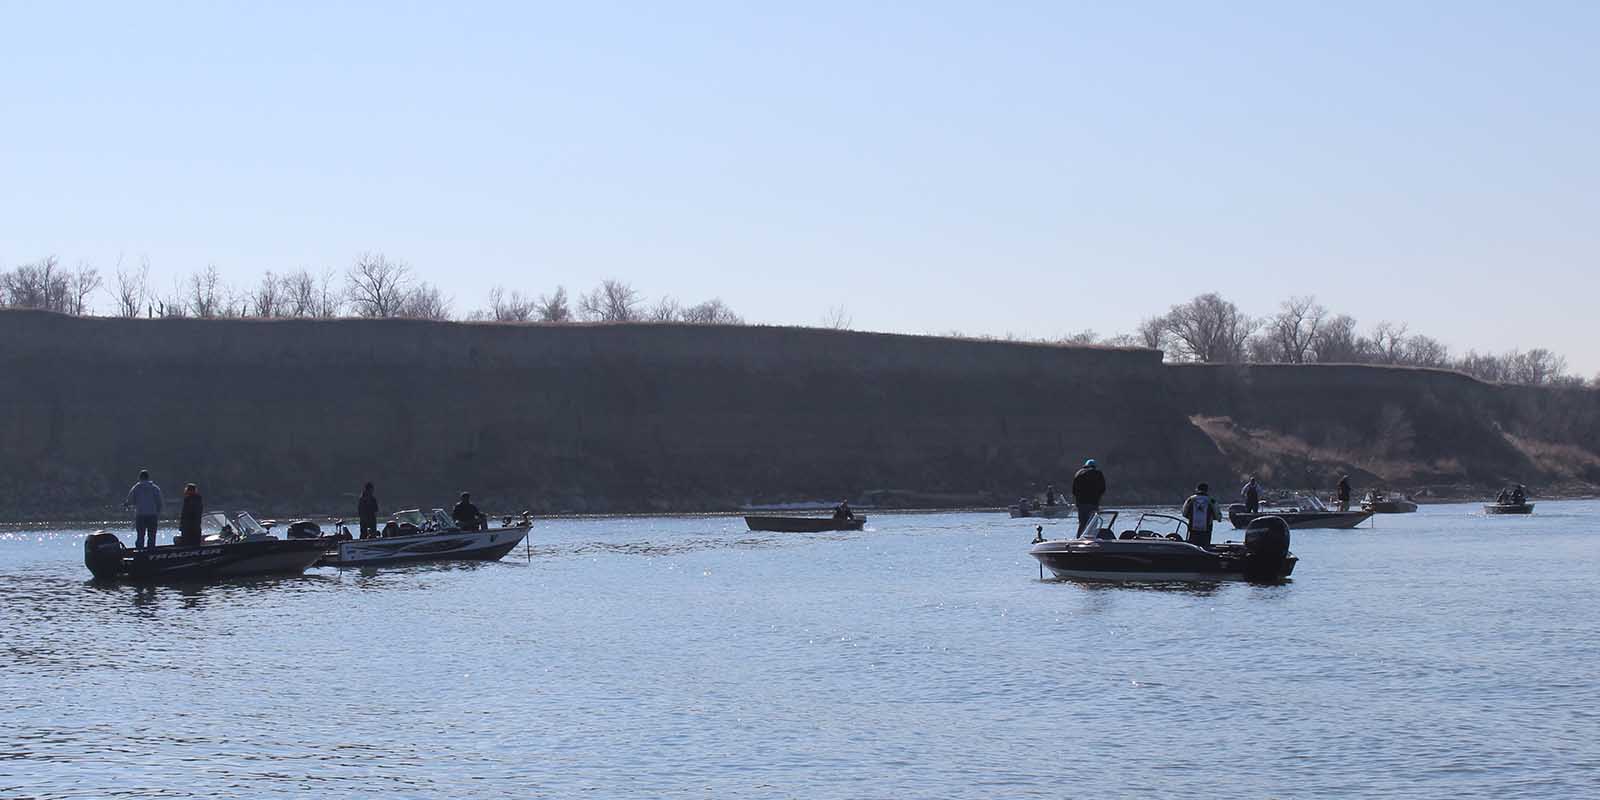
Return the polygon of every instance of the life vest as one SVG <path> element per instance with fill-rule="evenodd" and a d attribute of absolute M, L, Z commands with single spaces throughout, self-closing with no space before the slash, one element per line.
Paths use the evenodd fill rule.
<path fill-rule="evenodd" d="M 1211 527 L 1211 514 L 1213 499 L 1207 495 L 1197 495 L 1191 497 L 1191 510 L 1188 522 L 1191 530 L 1202 531 L 1209 531 Z"/>

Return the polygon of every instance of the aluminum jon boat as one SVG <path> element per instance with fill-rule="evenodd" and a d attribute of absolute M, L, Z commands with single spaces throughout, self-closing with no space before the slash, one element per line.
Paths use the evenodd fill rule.
<path fill-rule="evenodd" d="M 526 513 L 517 518 L 502 518 L 502 527 L 471 531 L 461 530 L 443 509 L 433 509 L 431 516 L 417 510 L 403 511 L 395 515 L 379 537 L 360 539 L 338 538 L 317 563 L 321 566 L 358 567 L 432 560 L 498 560 L 519 545 L 532 529 L 531 516 Z"/>
<path fill-rule="evenodd" d="M 1269 582 L 1290 577 L 1299 559 L 1289 551 L 1290 538 L 1289 527 L 1283 520 L 1268 516 L 1255 520 L 1246 532 L 1245 541 L 1202 546 L 1185 541 L 1186 524 L 1182 519 L 1162 514 L 1143 514 L 1133 527 L 1118 535 L 1113 530 L 1117 512 L 1102 512 L 1091 518 L 1083 533 L 1078 538 L 1038 541 L 1028 552 L 1057 578 L 1076 578 L 1148 581 L 1240 579 Z M 1166 527 L 1175 527 L 1172 532 L 1162 533 Z"/>

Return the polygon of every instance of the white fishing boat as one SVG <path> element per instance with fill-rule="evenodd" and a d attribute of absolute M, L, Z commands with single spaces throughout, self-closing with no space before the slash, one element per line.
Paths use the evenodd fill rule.
<path fill-rule="evenodd" d="M 430 514 L 414 509 L 397 513 L 377 537 L 336 540 L 318 564 L 322 566 L 347 567 L 368 566 L 430 560 L 498 560 L 515 548 L 529 533 L 532 523 L 531 516 L 526 512 L 519 517 L 506 517 L 501 520 L 501 527 L 485 527 L 479 530 L 461 530 L 443 509 L 433 509 Z"/>

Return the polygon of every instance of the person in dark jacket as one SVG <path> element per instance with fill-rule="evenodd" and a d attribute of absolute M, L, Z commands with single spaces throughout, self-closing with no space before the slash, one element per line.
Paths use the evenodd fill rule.
<path fill-rule="evenodd" d="M 847 500 L 838 503 L 833 512 L 833 518 L 836 520 L 842 520 L 846 521 L 854 519 L 853 509 L 852 511 Z"/>
<path fill-rule="evenodd" d="M 188 547 L 200 546 L 203 539 L 202 533 L 203 501 L 196 484 L 189 483 L 185 486 L 182 502 L 179 527 L 180 531 L 177 544 Z"/>
<path fill-rule="evenodd" d="M 371 482 L 367 482 L 358 501 L 358 511 L 360 534 L 361 539 L 377 537 L 377 528 L 376 521 L 379 510 L 374 487 Z"/>
<path fill-rule="evenodd" d="M 1256 478 L 1252 474 L 1242 488 L 1241 492 L 1244 504 L 1248 513 L 1258 513 L 1260 506 L 1260 485 Z"/>
<path fill-rule="evenodd" d="M 1217 502 L 1209 494 L 1209 485 L 1203 482 L 1197 485 L 1195 494 L 1190 496 L 1184 503 L 1181 513 L 1182 518 L 1188 523 L 1189 533 L 1187 541 L 1198 546 L 1205 547 L 1211 544 L 1213 524 L 1221 518 Z"/>
<path fill-rule="evenodd" d="M 1337 485 L 1337 490 L 1336 497 L 1340 511 L 1349 511 L 1351 499 L 1351 486 L 1348 475 L 1342 475 Z"/>
<path fill-rule="evenodd" d="M 1075 474 L 1072 484 L 1072 491 L 1077 508 L 1078 522 L 1078 535 L 1082 534 L 1090 519 L 1098 512 L 1101 500 L 1106 490 L 1106 481 L 1093 458 L 1086 460 L 1084 466 Z"/>
<path fill-rule="evenodd" d="M 460 500 L 453 510 L 452 517 L 458 528 L 463 531 L 475 531 L 480 530 L 480 523 L 482 516 L 479 510 L 470 500 L 470 493 L 464 491 L 460 496 Z"/>

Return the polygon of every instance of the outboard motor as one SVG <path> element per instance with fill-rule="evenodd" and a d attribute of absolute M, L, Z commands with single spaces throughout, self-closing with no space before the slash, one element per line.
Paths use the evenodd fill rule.
<path fill-rule="evenodd" d="M 291 523 L 287 529 L 286 534 L 287 539 L 304 539 L 319 538 L 323 535 L 319 525 L 308 520 L 299 520 Z"/>
<path fill-rule="evenodd" d="M 1289 551 L 1291 538 L 1289 525 L 1283 518 L 1276 516 L 1263 516 L 1255 519 L 1249 523 L 1244 536 L 1246 553 L 1245 574 L 1249 579 L 1267 581 L 1282 578 L 1282 568 Z"/>
<path fill-rule="evenodd" d="M 84 539 L 84 559 L 85 565 L 97 579 L 113 579 L 120 574 L 124 546 L 117 536 L 102 530 L 94 532 Z"/>

